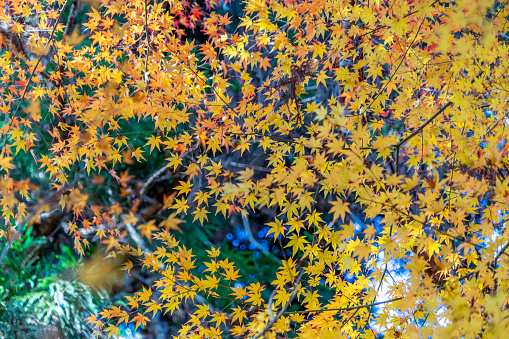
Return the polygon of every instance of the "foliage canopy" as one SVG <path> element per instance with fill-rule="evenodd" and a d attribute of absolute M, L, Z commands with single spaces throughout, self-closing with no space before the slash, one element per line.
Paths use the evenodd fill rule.
<path fill-rule="evenodd" d="M 125 323 L 145 327 L 155 315 L 183 312 L 188 316 L 174 336 L 181 338 L 245 337 L 250 338 L 302 337 L 307 338 L 506 337 L 509 316 L 508 230 L 509 177 L 507 99 L 509 66 L 508 1 L 333 0 L 247 0 L 243 2 L 208 0 L 201 4 L 170 0 L 102 1 L 98 2 L 17 0 L 2 3 L 0 19 L 3 52 L 0 58 L 1 94 L 1 177 L 2 236 L 9 239 L 0 256 L 1 265 L 26 223 L 40 225 L 53 214 L 59 213 L 76 252 L 84 256 L 91 244 L 103 244 L 108 259 L 123 261 L 121 271 L 149 272 L 155 277 L 123 302 L 86 317 L 97 332 L 117 336 Z M 263 271 L 246 278 L 240 256 L 228 255 L 221 227 L 234 220 L 243 226 L 256 262 L 273 262 Z M 270 249 L 252 234 L 265 227 Z"/>

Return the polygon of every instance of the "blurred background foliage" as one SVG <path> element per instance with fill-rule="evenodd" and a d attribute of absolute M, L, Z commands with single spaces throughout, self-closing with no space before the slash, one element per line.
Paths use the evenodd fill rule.
<path fill-rule="evenodd" d="M 11 249 L 7 252 L 3 265 L 0 270 L 0 338 L 86 338 L 90 336 L 90 331 L 87 327 L 84 318 L 85 314 L 100 311 L 100 305 L 108 301 L 108 295 L 105 289 L 94 289 L 78 280 L 77 273 L 79 269 L 83 264 L 76 256 L 68 246 L 61 244 L 56 248 L 52 246 L 45 237 L 34 237 L 31 228 L 24 231 L 19 239 L 12 242 Z M 6 242 L 4 238 L 0 243 L 1 248 L 5 248 Z"/>

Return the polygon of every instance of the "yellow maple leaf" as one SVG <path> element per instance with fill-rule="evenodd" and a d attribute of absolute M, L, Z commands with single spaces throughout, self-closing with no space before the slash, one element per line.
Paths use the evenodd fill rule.
<path fill-rule="evenodd" d="M 195 215 L 193 222 L 197 220 L 198 219 L 203 226 L 203 224 L 204 219 L 205 220 L 209 221 L 208 220 L 207 214 L 209 213 L 206 209 L 206 207 L 202 207 L 204 208 L 198 208 L 191 214 Z"/>
<path fill-rule="evenodd" d="M 74 31 L 70 34 L 72 35 L 64 35 L 64 40 L 70 45 L 77 45 L 81 43 L 86 37 L 86 35 L 80 35 L 79 29 L 74 29 Z"/>
<path fill-rule="evenodd" d="M 350 204 L 341 200 L 331 201 L 331 203 L 333 207 L 329 211 L 334 213 L 333 218 L 335 222 L 340 216 L 342 220 L 345 220 L 345 217 L 346 213 L 350 213 L 350 210 L 348 206 Z"/>
<path fill-rule="evenodd" d="M 5 171 L 6 171 L 8 174 L 10 169 L 14 168 L 14 165 L 10 162 L 12 162 L 13 157 L 5 157 L 2 155 L 0 155 L 0 167 Z"/>

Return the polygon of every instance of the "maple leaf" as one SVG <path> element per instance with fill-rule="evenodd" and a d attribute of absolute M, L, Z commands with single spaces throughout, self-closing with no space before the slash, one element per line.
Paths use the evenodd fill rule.
<path fill-rule="evenodd" d="M 237 322 L 242 323 L 243 321 L 243 319 L 247 319 L 247 311 L 244 310 L 239 307 L 236 307 L 233 311 L 233 315 L 232 322 L 239 321 Z"/>
<path fill-rule="evenodd" d="M 141 236 L 149 239 L 150 242 L 152 238 L 152 232 L 157 230 L 159 229 L 155 224 L 155 220 L 153 219 L 144 224 L 137 226 L 137 228 L 141 230 Z"/>
<path fill-rule="evenodd" d="M 25 151 L 26 149 L 26 143 L 24 139 L 17 139 L 11 146 L 16 146 L 16 155 L 21 150 Z"/>
<path fill-rule="evenodd" d="M 176 170 L 179 165 L 182 165 L 182 160 L 180 156 L 176 154 L 171 155 L 171 157 L 166 159 L 168 162 L 167 168 L 173 166 L 173 170 Z"/>
<path fill-rule="evenodd" d="M 132 211 L 128 213 L 130 214 L 123 214 L 122 216 L 125 220 L 124 219 L 123 225 L 130 223 L 133 224 L 137 222 L 138 220 L 138 218 Z"/>
<path fill-rule="evenodd" d="M 142 153 L 143 151 L 139 148 L 135 149 L 132 153 L 132 156 L 136 158 L 137 161 L 141 161 L 139 160 L 141 159 L 145 160 L 143 156 L 142 157 Z"/>
<path fill-rule="evenodd" d="M 44 44 L 44 42 L 43 41 L 39 41 L 39 42 L 33 45 L 32 48 L 32 52 L 37 55 L 45 55 L 48 51 L 50 46 L 48 45 L 50 44 Z"/>
<path fill-rule="evenodd" d="M 107 239 L 101 242 L 107 244 L 107 248 L 106 248 L 105 252 L 109 252 L 112 248 L 118 249 L 116 248 L 120 247 L 120 245 L 118 241 L 115 237 L 111 236 L 109 236 L 108 239 Z"/>
<path fill-rule="evenodd" d="M 292 234 L 294 235 L 289 236 L 290 241 L 288 243 L 285 247 L 292 247 L 292 249 L 293 253 L 297 253 L 297 252 L 300 248 L 302 251 L 305 247 L 305 244 L 309 243 L 305 238 L 305 236 L 299 236 L 296 234 Z"/>
<path fill-rule="evenodd" d="M 271 227 L 270 228 L 266 235 L 273 234 L 274 234 L 274 238 L 277 239 L 280 235 L 284 235 L 285 231 L 285 227 L 284 226 L 281 222 L 280 220 L 276 219 L 275 222 L 269 223 L 266 225 Z"/>
<path fill-rule="evenodd" d="M 155 301 L 151 300 L 150 302 L 145 305 L 148 306 L 146 312 L 153 312 L 153 316 L 155 316 L 157 312 L 161 310 L 162 307 L 161 304 Z"/>
<path fill-rule="evenodd" d="M 262 58 L 260 61 L 260 66 L 264 71 L 268 69 L 267 68 L 271 67 L 271 59 L 269 58 Z"/>
<path fill-rule="evenodd" d="M 350 213 L 350 210 L 348 206 L 350 204 L 341 200 L 331 201 L 331 203 L 333 207 L 329 211 L 334 213 L 333 220 L 337 220 L 340 216 L 342 220 L 345 220 L 345 217 L 346 213 Z"/>
<path fill-rule="evenodd" d="M 119 269 L 123 270 L 127 270 L 128 274 L 130 273 L 130 269 L 133 267 L 133 263 L 131 261 L 127 261 L 122 268 Z"/>
<path fill-rule="evenodd" d="M 208 206 L 208 198 L 210 198 L 210 195 L 206 192 L 198 192 L 196 195 L 195 199 L 192 201 L 198 201 L 198 204 L 196 205 L 200 206 L 203 202 L 204 203 Z"/>
<path fill-rule="evenodd" d="M 140 313 L 136 313 L 138 314 L 134 317 L 132 319 L 133 322 L 136 322 L 135 326 L 135 330 L 136 329 L 141 325 L 145 326 L 147 321 L 150 319 L 147 317 L 146 317 Z"/>
<path fill-rule="evenodd" d="M 40 102 L 39 100 L 34 100 L 30 105 L 30 106 L 25 109 L 24 112 L 28 113 L 28 114 L 32 120 L 37 121 L 35 122 L 40 121 L 41 117 L 41 113 Z"/>
<path fill-rule="evenodd" d="M 199 220 L 202 225 L 204 220 L 208 220 L 207 214 L 209 213 L 206 209 L 205 207 L 201 208 L 197 208 L 192 214 L 196 215 L 195 216 L 193 220 L 193 222 L 197 220 Z"/>
<path fill-rule="evenodd" d="M 164 220 L 159 224 L 159 227 L 164 227 L 167 231 L 171 229 L 180 231 L 181 233 L 181 230 L 178 225 L 184 222 L 185 221 L 178 218 L 175 218 L 176 213 L 173 213 Z"/>
<path fill-rule="evenodd" d="M 204 319 L 210 315 L 210 310 L 209 305 L 197 305 L 198 310 L 196 312 L 195 310 L 195 315 L 199 317 L 200 318 Z"/>
<path fill-rule="evenodd" d="M 238 174 L 238 178 L 239 180 L 244 182 L 250 179 L 254 174 L 254 170 L 250 168 L 246 168 L 245 170 L 239 172 Z"/>
<path fill-rule="evenodd" d="M 11 163 L 13 158 L 11 157 L 5 157 L 2 155 L 0 155 L 0 165 L 2 169 L 8 173 L 10 169 L 14 168 L 14 165 Z"/>
<path fill-rule="evenodd" d="M 225 277 L 225 279 L 232 281 L 236 281 L 241 277 L 239 273 L 240 272 L 239 268 L 238 270 L 234 270 L 233 268 L 227 268 L 229 269 L 225 269 L 225 273 L 221 274 Z"/>
<path fill-rule="evenodd" d="M 142 291 L 139 291 L 135 293 L 135 294 L 139 296 L 138 301 L 143 302 L 141 303 L 147 302 L 152 294 L 152 290 L 149 288 L 142 287 Z"/>
<path fill-rule="evenodd" d="M 106 236 L 105 231 L 102 229 L 97 229 L 96 233 L 96 237 L 97 235 L 100 239 L 101 241 L 102 239 L 102 238 Z"/>
<path fill-rule="evenodd" d="M 65 35 L 63 36 L 65 41 L 70 45 L 77 45 L 81 43 L 86 37 L 86 35 L 80 35 L 80 33 L 78 29 L 76 29 L 70 34 L 72 35 Z"/>
<path fill-rule="evenodd" d="M 103 330 L 108 333 L 108 337 L 109 339 L 112 335 L 116 337 L 119 334 L 120 330 L 119 328 L 115 326 L 110 324 Z"/>
<path fill-rule="evenodd" d="M 176 213 L 177 214 L 181 212 L 187 213 L 185 212 L 189 209 L 189 205 L 187 204 L 187 200 L 183 198 L 179 200 L 178 197 L 176 200 L 175 198 L 175 203 L 172 207 L 172 208 L 177 210 Z"/>
<path fill-rule="evenodd" d="M 170 195 L 166 195 L 166 193 L 163 197 L 163 201 L 164 205 L 163 204 L 163 209 L 168 209 L 172 207 L 172 204 L 175 198 L 175 193 L 174 193 Z"/>
<path fill-rule="evenodd" d="M 161 139 L 159 136 L 155 137 L 156 136 L 151 136 L 148 139 L 148 143 L 147 141 L 146 145 L 150 145 L 150 153 L 152 153 L 153 149 L 156 148 L 158 149 L 156 150 L 160 150 L 160 147 Z"/>

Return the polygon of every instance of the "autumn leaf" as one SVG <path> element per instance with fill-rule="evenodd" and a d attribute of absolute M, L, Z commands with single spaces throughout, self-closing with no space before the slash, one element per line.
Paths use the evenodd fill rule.
<path fill-rule="evenodd" d="M 271 227 L 270 228 L 266 235 L 273 234 L 274 238 L 277 239 L 280 235 L 284 235 L 285 231 L 285 227 L 284 226 L 280 221 L 281 220 L 276 219 L 275 222 L 268 223 L 267 226 Z"/>
<path fill-rule="evenodd" d="M 348 206 L 350 204 L 341 200 L 331 201 L 332 206 L 333 206 L 330 210 L 333 214 L 333 220 L 337 220 L 340 216 L 342 220 L 345 220 L 345 217 L 346 213 L 350 213 L 350 210 Z"/>
<path fill-rule="evenodd" d="M 182 231 L 178 225 L 184 222 L 185 221 L 178 218 L 175 218 L 176 213 L 174 213 L 169 216 L 169 217 L 162 221 L 159 225 L 159 227 L 163 227 L 167 230 L 173 229 L 171 230 L 177 230 L 180 232 Z"/>
<path fill-rule="evenodd" d="M 7 1 L 0 12 L 2 39 L 0 104 L 2 151 L 0 157 L 0 240 L 7 243 L 0 258 L 5 277 L 18 277 L 10 262 L 30 234 L 23 224 L 52 226 L 63 215 L 64 232 L 72 252 L 81 257 L 92 249 L 108 252 L 96 267 L 116 267 L 142 280 L 141 292 L 114 283 L 122 280 L 102 272 L 118 304 L 106 306 L 94 316 L 73 317 L 72 326 L 82 328 L 86 320 L 95 330 L 90 337 L 121 336 L 119 326 L 148 326 L 149 314 L 172 313 L 171 331 L 181 337 L 302 337 L 317 338 L 414 337 L 505 338 L 505 268 L 509 238 L 505 231 L 509 202 L 509 130 L 507 126 L 508 51 L 507 22 L 509 7 L 501 1 L 344 1 L 340 4 L 324 1 L 259 1 L 151 2 L 87 1 L 88 7 L 62 0 L 54 2 Z M 52 265 L 61 248 L 46 243 L 43 261 L 35 258 L 26 265 Z M 15 292 L 24 294 L 23 282 Z M 35 233 L 52 233 L 43 227 Z M 161 325 L 168 317 L 156 317 Z M 183 323 L 178 315 L 189 314 Z"/>
<path fill-rule="evenodd" d="M 151 220 L 150 220 L 145 224 L 143 224 L 136 227 L 141 230 L 141 236 L 144 237 L 145 237 L 151 241 L 152 237 L 152 233 L 153 231 L 157 231 L 159 229 L 155 224 L 155 220 L 153 219 Z"/>
<path fill-rule="evenodd" d="M 147 321 L 150 319 L 139 313 L 137 313 L 137 315 L 132 318 L 132 321 L 136 323 L 135 325 L 135 329 L 136 329 L 141 325 L 145 326 Z"/>
<path fill-rule="evenodd" d="M 14 166 L 12 163 L 12 161 L 13 157 L 5 157 L 1 155 L 0 156 L 0 165 L 2 169 L 8 173 L 10 169 L 14 168 Z"/>
<path fill-rule="evenodd" d="M 196 215 L 195 216 L 193 220 L 193 222 L 197 220 L 199 220 L 200 224 L 204 225 L 203 224 L 204 219 L 205 220 L 209 221 L 208 220 L 207 214 L 209 213 L 206 209 L 205 207 L 201 208 L 197 208 L 192 214 Z"/>
<path fill-rule="evenodd" d="M 66 42 L 70 45 L 77 45 L 81 43 L 87 37 L 84 35 L 80 35 L 80 33 L 78 29 L 76 29 L 70 34 L 72 35 L 64 35 L 64 38 Z"/>
<path fill-rule="evenodd" d="M 160 148 L 161 139 L 160 137 L 150 136 L 146 145 L 149 145 L 150 147 L 150 152 L 151 154 L 155 147 L 159 152 Z"/>
<path fill-rule="evenodd" d="M 127 261 L 121 269 L 122 270 L 127 270 L 128 274 L 129 274 L 132 267 L 133 267 L 133 263 L 131 261 Z"/>

